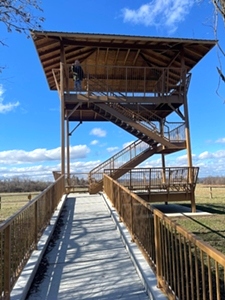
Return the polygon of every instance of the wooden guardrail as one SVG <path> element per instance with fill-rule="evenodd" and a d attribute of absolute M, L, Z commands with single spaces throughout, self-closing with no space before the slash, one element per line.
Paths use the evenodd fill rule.
<path fill-rule="evenodd" d="M 151 205 L 105 174 L 104 177 L 104 191 L 118 212 L 121 219 L 127 227 L 133 240 L 137 243 L 155 272 L 157 278 L 158 286 L 163 289 L 170 299 L 205 300 L 218 300 L 225 299 L 225 255 L 198 238 L 193 234 L 188 232 L 158 210 L 152 208 Z"/>
<path fill-rule="evenodd" d="M 43 231 L 49 223 L 52 216 L 65 191 L 65 181 L 64 176 L 62 176 L 41 193 L 28 203 L 19 211 L 5 221 L 0 226 L 0 299 L 10 299 L 10 293 L 20 274 L 23 268 L 27 262 L 33 250 L 34 250 Z"/>

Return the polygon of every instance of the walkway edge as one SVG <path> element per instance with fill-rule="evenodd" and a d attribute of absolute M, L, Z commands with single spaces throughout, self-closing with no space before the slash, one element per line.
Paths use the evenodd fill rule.
<path fill-rule="evenodd" d="M 26 297 L 36 273 L 43 256 L 50 240 L 55 228 L 57 222 L 62 210 L 64 203 L 66 199 L 67 195 L 63 195 L 50 221 L 50 225 L 46 228 L 39 242 L 38 243 L 37 248 L 38 249 L 33 251 L 31 256 L 24 268 L 15 285 L 10 295 L 10 300 L 24 300 Z"/>
<path fill-rule="evenodd" d="M 148 295 L 150 300 L 167 300 L 168 298 L 157 286 L 157 282 L 156 277 L 154 273 L 146 261 L 137 245 L 131 241 L 131 237 L 129 232 L 126 227 L 122 222 L 119 222 L 119 216 L 116 210 L 112 205 L 111 201 L 110 201 L 105 193 L 101 193 L 110 212 L 118 231 L 119 231 L 120 235 L 125 247 L 128 252 L 138 274 L 146 291 Z"/>

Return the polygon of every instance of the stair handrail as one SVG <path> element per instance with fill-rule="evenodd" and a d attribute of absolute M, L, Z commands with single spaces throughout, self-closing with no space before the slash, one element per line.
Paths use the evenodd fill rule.
<path fill-rule="evenodd" d="M 135 121 L 135 122 L 139 121 L 141 125 L 147 129 L 152 131 L 154 133 L 163 138 L 167 141 L 170 142 L 170 138 L 167 138 L 164 131 L 163 135 L 158 129 L 157 126 L 150 121 L 138 114 L 131 110 L 127 108 L 125 108 L 121 105 L 117 103 L 111 103 L 109 104 L 119 112 Z M 151 126 L 146 126 L 149 125 Z M 168 135 L 169 137 L 169 132 Z M 127 113 L 124 113 L 125 112 Z"/>
<path fill-rule="evenodd" d="M 144 150 L 150 147 L 150 145 L 139 139 L 130 144 L 114 155 L 99 165 L 97 166 L 92 170 L 89 173 L 90 176 L 89 177 L 95 173 L 100 172 L 98 171 L 103 170 L 109 167 L 107 166 L 111 164 L 113 165 L 113 169 L 115 167 L 115 163 L 116 159 L 120 158 L 123 155 L 127 153 L 133 149 L 137 149 L 137 147 L 141 144 L 146 147 L 145 148 Z M 136 157 L 137 155 L 133 156 Z M 132 157 L 132 155 L 129 156 Z"/>

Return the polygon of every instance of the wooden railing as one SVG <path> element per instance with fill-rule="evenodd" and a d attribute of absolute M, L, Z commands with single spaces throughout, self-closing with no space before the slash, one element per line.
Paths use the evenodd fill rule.
<path fill-rule="evenodd" d="M 43 231 L 48 225 L 53 214 L 65 191 L 65 181 L 64 176 L 62 176 L 41 193 L 28 203 L 19 211 L 0 225 L 0 299 L 10 299 L 10 293 L 19 276 L 28 260 L 32 252 L 36 247 L 39 239 Z"/>
<path fill-rule="evenodd" d="M 127 227 L 133 240 L 138 244 L 155 273 L 157 278 L 158 287 L 163 289 L 170 299 L 194 300 L 215 300 L 225 299 L 225 255 L 224 255 L 183 228 L 171 220 L 158 210 L 152 208 L 150 204 L 146 202 L 126 188 L 105 174 L 104 177 L 104 191 L 116 209 L 121 219 Z"/>

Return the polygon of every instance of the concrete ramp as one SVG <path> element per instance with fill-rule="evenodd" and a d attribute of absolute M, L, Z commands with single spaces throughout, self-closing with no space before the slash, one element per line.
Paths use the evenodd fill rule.
<path fill-rule="evenodd" d="M 117 299 L 136 300 L 157 299 L 166 299 L 164 295 L 157 289 L 155 279 L 151 270 L 146 261 L 144 264 L 151 276 L 152 291 L 147 290 L 143 280 L 147 280 L 148 275 L 140 276 L 140 269 L 133 263 L 132 258 L 128 250 L 129 246 L 124 244 L 121 234 L 116 221 L 112 215 L 115 217 L 115 213 L 104 195 L 77 194 L 69 194 L 65 201 L 50 241 L 38 269 L 28 293 L 25 299 L 30 300 L 62 300 L 91 299 L 102 300 Z M 135 252 L 135 244 L 132 242 L 132 251 Z M 143 263 L 143 257 L 141 256 L 142 265 Z"/>

